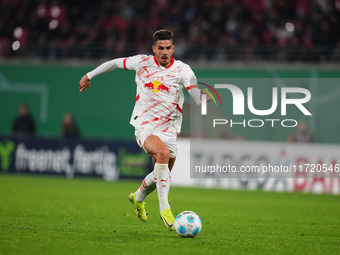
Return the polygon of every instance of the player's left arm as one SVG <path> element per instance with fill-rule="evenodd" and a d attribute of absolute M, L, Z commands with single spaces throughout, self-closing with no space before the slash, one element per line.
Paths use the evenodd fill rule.
<path fill-rule="evenodd" d="M 199 89 L 196 76 L 195 75 L 191 68 L 188 66 L 187 65 L 184 71 L 183 84 L 186 89 L 194 100 L 197 105 L 200 105 L 201 103 L 202 98 L 202 94 L 206 94 L 206 97 L 208 103 L 211 99 L 212 99 L 210 95 L 205 92 L 204 90 L 200 89 Z"/>
<path fill-rule="evenodd" d="M 202 94 L 205 94 L 206 96 L 207 103 L 208 102 L 212 100 L 212 98 L 209 94 L 205 93 L 207 92 L 201 89 L 200 90 L 200 98 L 202 101 Z"/>

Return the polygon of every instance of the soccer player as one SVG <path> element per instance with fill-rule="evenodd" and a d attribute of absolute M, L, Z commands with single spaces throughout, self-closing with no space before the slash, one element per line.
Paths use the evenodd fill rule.
<path fill-rule="evenodd" d="M 175 47 L 173 43 L 173 33 L 169 30 L 158 30 L 153 35 L 153 48 L 154 56 L 142 55 L 138 55 L 130 57 L 114 59 L 104 63 L 82 77 L 79 84 L 79 91 L 81 92 L 90 87 L 90 80 L 99 75 L 113 70 L 117 68 L 122 68 L 136 71 L 135 81 L 137 85 L 136 103 L 131 118 L 130 122 L 135 128 L 135 134 L 138 145 L 152 157 L 154 165 L 154 170 L 146 176 L 141 185 L 136 192 L 131 192 L 128 198 L 134 206 L 138 217 L 143 221 L 147 221 L 148 217 L 144 201 L 153 190 L 157 188 L 159 203 L 160 215 L 166 227 L 171 230 L 174 230 L 174 218 L 168 200 L 168 196 L 171 180 L 171 171 L 174 165 L 176 157 L 176 138 L 181 129 L 182 117 L 182 107 L 184 99 L 183 88 L 185 88 L 193 98 L 198 106 L 201 101 L 201 96 L 204 92 L 199 89 L 197 85 L 197 80 L 190 66 L 180 61 L 176 60 L 172 57 Z"/>

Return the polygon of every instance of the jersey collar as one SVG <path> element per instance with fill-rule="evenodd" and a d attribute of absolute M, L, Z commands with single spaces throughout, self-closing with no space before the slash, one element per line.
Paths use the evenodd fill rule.
<path fill-rule="evenodd" d="M 168 67 L 165 68 L 168 69 L 173 65 L 173 64 L 175 60 L 172 56 L 170 63 Z M 160 66 L 155 56 L 154 59 L 154 60 L 158 67 L 160 67 Z"/>

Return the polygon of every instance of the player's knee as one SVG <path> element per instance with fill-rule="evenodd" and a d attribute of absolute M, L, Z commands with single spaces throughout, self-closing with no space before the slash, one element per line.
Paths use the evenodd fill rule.
<path fill-rule="evenodd" d="M 159 163 L 168 163 L 170 158 L 170 150 L 167 148 L 163 148 L 165 149 L 160 149 L 156 154 L 156 162 Z"/>

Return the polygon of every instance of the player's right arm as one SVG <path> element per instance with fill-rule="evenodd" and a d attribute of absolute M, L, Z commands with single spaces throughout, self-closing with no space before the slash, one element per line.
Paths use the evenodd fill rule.
<path fill-rule="evenodd" d="M 81 92 L 90 87 L 90 80 L 99 75 L 113 70 L 117 68 L 124 68 L 124 59 L 126 58 L 117 58 L 119 59 L 114 59 L 110 61 L 108 61 L 102 64 L 82 77 L 79 83 L 79 92 Z"/>
<path fill-rule="evenodd" d="M 85 89 L 90 87 L 90 80 L 87 75 L 86 73 L 81 79 L 79 83 L 79 92 L 81 92 L 85 90 Z"/>
<path fill-rule="evenodd" d="M 136 56 L 124 58 L 119 58 L 108 61 L 102 64 L 82 77 L 79 83 L 79 92 L 81 92 L 90 87 L 90 80 L 91 80 L 95 77 L 101 74 L 109 72 L 117 68 L 123 68 L 127 70 L 131 70 L 135 68 L 136 63 L 139 62 L 140 58 L 144 56 L 142 55 L 138 55 Z"/>

